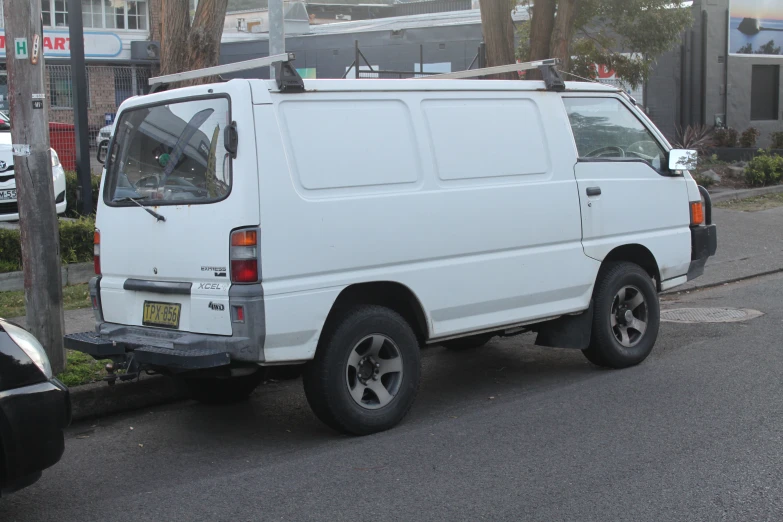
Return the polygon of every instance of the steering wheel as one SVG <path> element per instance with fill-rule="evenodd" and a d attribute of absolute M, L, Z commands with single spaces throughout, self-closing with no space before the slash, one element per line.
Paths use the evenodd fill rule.
<path fill-rule="evenodd" d="M 607 146 L 592 151 L 585 156 L 589 158 L 612 157 L 626 157 L 625 151 L 621 147 L 617 146 Z M 618 153 L 616 154 L 606 154 L 611 152 Z"/>

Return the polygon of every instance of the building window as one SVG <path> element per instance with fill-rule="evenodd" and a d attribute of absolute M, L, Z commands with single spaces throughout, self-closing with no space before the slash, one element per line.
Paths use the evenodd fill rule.
<path fill-rule="evenodd" d="M 73 109 L 73 90 L 70 66 L 48 66 L 49 80 L 49 92 L 51 107 L 53 109 Z M 90 106 L 90 80 L 88 71 L 87 76 L 87 101 L 88 109 Z"/>
<path fill-rule="evenodd" d="M 778 120 L 780 91 L 779 92 L 780 80 L 780 65 L 754 65 L 752 73 L 751 98 L 751 120 L 758 121 L 767 120 Z"/>
<path fill-rule="evenodd" d="M 147 1 L 132 1 L 128 3 L 128 12 L 127 16 L 128 20 L 127 28 L 133 30 L 147 30 Z"/>
<path fill-rule="evenodd" d="M 42 0 L 42 20 L 44 26 L 52 26 L 51 19 L 51 5 L 50 0 Z"/>
<path fill-rule="evenodd" d="M 82 4 L 83 26 L 86 28 L 103 28 L 103 0 L 82 0 Z"/>
<path fill-rule="evenodd" d="M 68 27 L 68 19 L 67 4 L 68 0 L 54 0 L 54 25 L 57 27 Z"/>
<path fill-rule="evenodd" d="M 149 25 L 148 0 L 82 0 L 83 23 L 85 28 L 101 29 L 105 28 L 114 29 L 147 30 Z M 41 0 L 43 22 L 44 26 L 53 27 L 68 27 L 68 0 Z M 0 27 L 2 27 L 2 12 L 0 8 Z"/>

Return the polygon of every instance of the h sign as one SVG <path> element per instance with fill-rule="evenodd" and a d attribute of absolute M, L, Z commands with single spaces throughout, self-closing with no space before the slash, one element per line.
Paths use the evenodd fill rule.
<path fill-rule="evenodd" d="M 15 52 L 15 59 L 28 59 L 28 44 L 26 38 L 15 38 L 15 46 L 14 44 Z"/>

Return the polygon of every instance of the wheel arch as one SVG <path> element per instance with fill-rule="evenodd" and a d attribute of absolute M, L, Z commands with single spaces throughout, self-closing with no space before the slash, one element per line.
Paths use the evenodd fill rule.
<path fill-rule="evenodd" d="M 377 281 L 351 284 L 342 290 L 331 307 L 319 336 L 319 346 L 321 340 L 330 327 L 334 325 L 342 313 L 357 305 L 378 305 L 388 307 L 401 315 L 410 324 L 420 343 L 424 344 L 430 336 L 430 324 L 421 302 L 414 292 L 407 286 L 398 282 L 390 281 Z"/>
<path fill-rule="evenodd" d="M 601 270 L 613 263 L 620 262 L 630 262 L 639 266 L 645 270 L 655 282 L 655 286 L 660 293 L 661 289 L 661 277 L 658 263 L 653 253 L 646 247 L 640 244 L 627 244 L 615 248 L 606 255 L 602 262 L 601 266 Z"/>

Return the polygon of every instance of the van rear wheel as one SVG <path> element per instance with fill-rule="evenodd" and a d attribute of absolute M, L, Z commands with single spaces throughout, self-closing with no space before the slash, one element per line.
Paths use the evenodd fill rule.
<path fill-rule="evenodd" d="M 420 376 L 420 356 L 418 340 L 412 329 L 403 317 L 391 309 L 374 305 L 364 305 L 351 310 L 336 324 L 324 332 L 315 357 L 305 368 L 303 378 L 305 394 L 314 413 L 321 421 L 337 431 L 357 435 L 366 435 L 390 429 L 401 421 L 411 408 L 418 391 Z"/>
<path fill-rule="evenodd" d="M 232 377 L 181 377 L 191 399 L 206 404 L 230 404 L 239 402 L 247 399 L 257 386 L 261 384 L 263 377 L 263 371 L 257 370 L 251 374 Z"/>
<path fill-rule="evenodd" d="M 660 324 L 660 306 L 655 285 L 647 272 L 636 264 L 624 262 L 609 265 L 601 270 L 594 293 L 594 314 L 590 346 L 583 353 L 590 362 L 599 366 L 618 369 L 630 367 L 641 363 L 649 356 L 656 342 Z"/>

